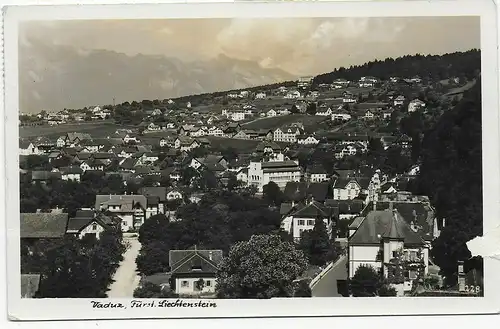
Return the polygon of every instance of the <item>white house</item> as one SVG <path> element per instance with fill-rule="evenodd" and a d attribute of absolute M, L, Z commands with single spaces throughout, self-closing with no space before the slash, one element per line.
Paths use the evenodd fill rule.
<path fill-rule="evenodd" d="M 209 297 L 215 295 L 216 282 L 216 275 L 219 265 L 222 260 L 223 256 L 222 250 L 198 250 L 195 245 L 192 249 L 186 250 L 171 250 L 169 253 L 169 265 L 171 269 L 172 290 L 181 297 L 186 296 L 201 296 L 205 295 Z"/>
<path fill-rule="evenodd" d="M 425 107 L 426 104 L 422 101 L 418 99 L 411 100 L 408 106 L 408 111 L 409 113 L 414 112 Z"/>
<path fill-rule="evenodd" d="M 319 141 L 315 136 L 311 135 L 300 135 L 298 136 L 297 137 L 297 143 L 303 145 L 316 145 L 320 142 Z"/>
<path fill-rule="evenodd" d="M 266 115 L 268 117 L 273 117 L 277 116 L 277 112 L 273 109 L 272 109 L 268 111 L 267 110 Z"/>
<path fill-rule="evenodd" d="M 177 200 L 182 200 L 183 196 L 181 192 L 179 190 L 175 189 L 171 189 L 167 192 L 166 197 L 166 198 L 168 201 Z"/>
<path fill-rule="evenodd" d="M 343 121 L 347 121 L 351 119 L 351 115 L 346 113 L 332 113 L 331 118 L 332 121 L 340 120 Z"/>
<path fill-rule="evenodd" d="M 138 229 L 143 224 L 146 215 L 147 203 L 146 197 L 142 195 L 96 195 L 95 205 L 94 209 L 102 211 L 108 211 L 119 217 L 122 221 L 121 226 L 123 231 L 127 231 L 133 229 Z"/>
<path fill-rule="evenodd" d="M 207 135 L 207 132 L 205 128 L 203 127 L 199 127 L 192 130 L 191 129 L 190 136 L 195 137 L 201 137 Z"/>
<path fill-rule="evenodd" d="M 290 91 L 292 92 L 288 92 L 284 97 L 286 99 L 296 99 L 301 97 L 301 95 L 299 91 Z"/>
<path fill-rule="evenodd" d="M 316 201 L 311 201 L 294 207 L 290 213 L 286 214 L 282 221 L 281 226 L 283 229 L 291 234 L 296 242 L 300 241 L 303 232 L 313 229 L 317 218 L 321 218 L 325 224 L 330 238 L 332 234 L 332 222 L 327 209 L 320 203 Z"/>
<path fill-rule="evenodd" d="M 273 135 L 273 140 L 277 142 L 281 142 L 296 143 L 297 141 L 297 136 L 301 134 L 301 132 L 300 128 L 291 126 L 283 126 L 285 127 L 278 128 L 274 130 Z"/>
<path fill-rule="evenodd" d="M 357 217 L 349 227 L 348 250 L 348 277 L 352 278 L 360 266 L 370 266 L 381 271 L 383 275 L 397 291 L 399 297 L 410 291 L 414 282 L 428 273 L 429 245 L 410 226 L 397 210 L 391 208 L 383 211 L 377 210 L 370 211 L 365 217 Z M 403 265 L 402 281 L 395 281 L 396 266 Z"/>
<path fill-rule="evenodd" d="M 223 137 L 224 133 L 224 132 L 221 128 L 214 126 L 210 128 L 209 129 L 207 133 L 208 135 L 213 136 L 219 137 Z"/>
<path fill-rule="evenodd" d="M 80 182 L 81 176 L 83 174 L 83 170 L 80 167 L 76 166 L 72 166 L 65 168 L 61 168 L 61 179 L 67 181 L 73 181 Z"/>
<path fill-rule="evenodd" d="M 234 121 L 240 121 L 245 120 L 246 114 L 244 111 L 233 111 L 235 112 L 231 112 L 230 117 L 231 120 Z"/>
<path fill-rule="evenodd" d="M 346 93 L 343 97 L 343 103 L 350 104 L 352 104 L 357 103 L 357 99 L 354 95 Z"/>
<path fill-rule="evenodd" d="M 403 105 L 405 101 L 405 97 L 402 95 L 399 96 L 394 99 L 394 106 L 399 106 Z"/>
<path fill-rule="evenodd" d="M 32 155 L 41 154 L 44 152 L 40 150 L 39 149 L 36 145 L 31 142 L 27 141 L 20 141 L 19 144 L 19 155 Z"/>
<path fill-rule="evenodd" d="M 56 146 L 60 148 L 64 147 L 66 145 L 65 136 L 62 136 L 58 138 L 56 142 Z"/>
<path fill-rule="evenodd" d="M 368 191 L 370 180 L 369 178 L 337 178 L 334 184 L 333 189 L 333 200 L 348 200 L 356 198 L 360 193 L 367 193 Z"/>
<path fill-rule="evenodd" d="M 265 99 L 266 97 L 266 93 L 260 92 L 261 93 L 257 93 L 255 97 L 257 99 Z"/>
<path fill-rule="evenodd" d="M 330 107 L 326 107 L 322 108 L 320 107 L 316 113 L 315 114 L 315 115 L 320 116 L 331 116 L 332 114 L 332 109 Z"/>
<path fill-rule="evenodd" d="M 94 210 L 77 210 L 75 216 L 69 219 L 66 233 L 69 234 L 74 235 L 81 239 L 89 235 L 93 236 L 97 239 L 100 239 L 101 234 L 106 230 L 111 228 L 108 224 L 103 221 L 102 216 L 97 215 Z"/>
<path fill-rule="evenodd" d="M 246 184 L 247 184 L 248 180 L 248 167 L 244 167 L 246 168 L 242 168 L 239 170 L 238 171 L 236 175 L 237 180 L 242 182 Z"/>
<path fill-rule="evenodd" d="M 259 192 L 263 192 L 263 186 L 272 181 L 277 184 L 280 188 L 284 188 L 288 182 L 293 182 L 291 181 L 299 182 L 302 175 L 301 169 L 297 161 L 285 160 L 281 157 L 278 157 L 277 160 L 262 162 L 255 162 L 251 161 L 248 170 L 248 186 L 255 186 Z"/>

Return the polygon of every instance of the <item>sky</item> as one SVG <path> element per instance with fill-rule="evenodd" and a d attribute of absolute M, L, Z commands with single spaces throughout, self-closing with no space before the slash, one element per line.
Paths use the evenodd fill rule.
<path fill-rule="evenodd" d="M 199 19 L 137 20 L 107 20 L 31 22 L 20 29 L 20 42 L 28 42 L 31 37 L 49 44 L 69 45 L 79 49 L 104 49 L 132 55 L 140 54 L 161 55 L 192 61 L 209 60 L 220 55 L 257 62 L 263 67 L 279 68 L 295 75 L 312 75 L 329 72 L 338 67 L 362 64 L 368 61 L 412 54 L 438 54 L 480 48 L 480 36 L 479 17 L 456 17 L 357 18 L 323 18 Z"/>

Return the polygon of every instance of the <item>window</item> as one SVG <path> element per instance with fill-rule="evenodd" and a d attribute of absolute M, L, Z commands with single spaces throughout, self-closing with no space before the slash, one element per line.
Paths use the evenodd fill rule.
<path fill-rule="evenodd" d="M 189 287 L 189 282 L 190 281 L 185 280 L 181 281 L 181 287 Z"/>
<path fill-rule="evenodd" d="M 93 231 L 97 230 L 97 225 L 98 224 L 94 223 L 92 225 L 92 230 L 95 230 Z"/>
<path fill-rule="evenodd" d="M 397 251 L 392 251 L 392 256 L 393 258 L 397 257 Z"/>
<path fill-rule="evenodd" d="M 417 272 L 414 270 L 410 270 L 409 273 L 409 279 L 412 280 L 413 280 L 417 279 Z"/>
<path fill-rule="evenodd" d="M 298 225 L 302 225 L 301 226 L 305 225 L 305 221 L 303 220 L 298 220 Z"/>
<path fill-rule="evenodd" d="M 307 222 L 309 226 L 314 226 L 315 223 L 314 222 L 316 221 L 312 220 L 308 220 Z"/>
<path fill-rule="evenodd" d="M 415 251 L 410 251 L 410 261 L 416 261 L 417 259 L 417 252 Z"/>
<path fill-rule="evenodd" d="M 207 287 L 211 287 L 212 282 L 210 281 L 212 280 L 206 280 L 206 285 Z"/>

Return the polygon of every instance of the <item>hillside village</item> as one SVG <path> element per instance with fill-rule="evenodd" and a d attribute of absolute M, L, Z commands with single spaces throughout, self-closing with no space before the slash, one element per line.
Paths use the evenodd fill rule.
<path fill-rule="evenodd" d="M 459 106 L 480 83 L 480 76 L 468 67 L 471 73 L 442 76 L 438 74 L 363 74 L 350 79 L 340 77 L 344 71 L 337 71 L 337 77 L 305 77 L 281 84 L 181 98 L 96 106 L 75 110 L 20 115 L 20 130 L 45 132 L 19 140 L 20 173 L 22 265 L 24 297 L 57 296 L 64 291 L 55 283 L 73 278 L 65 274 L 58 276 L 47 270 L 56 263 L 43 251 L 71 248 L 76 256 L 82 249 L 99 256 L 102 263 L 87 274 L 96 284 L 86 295 L 75 288 L 76 297 L 104 297 L 113 281 L 112 277 L 130 252 L 122 247 L 124 240 L 135 239 L 142 245 L 133 261 L 142 277 L 133 296 L 142 297 L 268 298 L 277 296 L 267 290 L 253 294 L 255 287 L 235 288 L 224 275 L 242 275 L 243 267 L 233 265 L 227 253 L 237 246 L 251 250 L 277 244 L 273 250 L 301 254 L 295 258 L 297 271 L 282 279 L 286 297 L 477 295 L 482 293 L 481 274 L 462 257 L 443 270 L 433 256 L 434 242 L 449 223 L 436 213 L 434 197 L 422 193 L 420 171 L 425 154 L 424 137 L 448 112 Z M 112 260 L 101 254 L 107 246 L 114 249 Z M 480 56 L 473 52 L 454 56 Z"/>

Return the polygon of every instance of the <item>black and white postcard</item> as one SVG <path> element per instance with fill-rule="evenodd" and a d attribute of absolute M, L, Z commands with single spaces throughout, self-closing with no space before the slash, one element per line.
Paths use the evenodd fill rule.
<path fill-rule="evenodd" d="M 143 5 L 11 6 L 4 11 L 7 253 L 9 318 L 16 320 L 30 320 L 369 315 L 395 315 L 497 313 L 500 307 L 498 247 L 492 233 L 499 224 L 500 189 L 497 33 L 496 9 L 492 1 L 321 2 L 158 4 Z"/>

